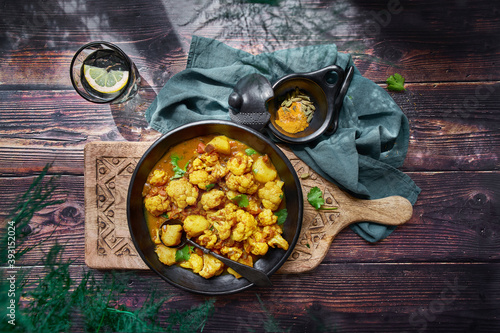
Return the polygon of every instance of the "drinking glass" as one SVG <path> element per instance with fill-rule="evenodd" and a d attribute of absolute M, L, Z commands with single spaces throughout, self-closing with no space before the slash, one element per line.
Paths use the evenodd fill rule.
<path fill-rule="evenodd" d="M 77 51 L 72 60 L 70 70 L 71 81 L 75 89 L 82 97 L 91 102 L 98 103 L 106 103 L 115 104 L 122 103 L 130 99 L 137 93 L 140 77 L 136 67 L 129 57 L 117 46 L 105 41 L 96 41 L 84 45 Z"/>

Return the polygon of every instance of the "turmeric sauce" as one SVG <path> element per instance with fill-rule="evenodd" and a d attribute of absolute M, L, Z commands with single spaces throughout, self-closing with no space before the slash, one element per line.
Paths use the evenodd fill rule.
<path fill-rule="evenodd" d="M 302 103 L 298 102 L 293 102 L 290 107 L 282 106 L 278 109 L 277 115 L 276 124 L 280 126 L 283 130 L 289 133 L 296 133 L 302 131 L 307 128 L 309 124 L 306 116 L 302 109 Z"/>

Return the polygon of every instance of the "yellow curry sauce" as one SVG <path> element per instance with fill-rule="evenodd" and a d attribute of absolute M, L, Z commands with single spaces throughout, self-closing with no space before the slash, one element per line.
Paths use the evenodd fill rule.
<path fill-rule="evenodd" d="M 211 135 L 198 137 L 181 143 L 170 149 L 150 172 L 143 191 L 146 218 L 151 237 L 156 246 L 155 250 L 161 262 L 167 265 L 177 264 L 207 278 L 221 274 L 225 271 L 225 266 L 219 260 L 196 249 L 184 248 L 180 250 L 175 247 L 179 242 L 183 231 L 190 238 L 216 253 L 250 266 L 271 247 L 288 248 L 288 242 L 281 236 L 283 231 L 278 219 L 286 210 L 281 181 L 274 166 L 268 157 L 257 152 L 252 148 L 238 141 L 222 136 Z M 165 226 L 164 222 L 170 219 L 182 220 L 182 226 Z M 227 271 L 235 276 L 241 277 L 229 267 Z"/>
<path fill-rule="evenodd" d="M 281 128 L 287 132 L 292 134 L 300 132 L 306 129 L 309 125 L 306 114 L 302 110 L 302 104 L 299 102 L 293 102 L 290 107 L 281 106 L 277 112 L 278 118 L 277 116 L 276 122 Z"/>

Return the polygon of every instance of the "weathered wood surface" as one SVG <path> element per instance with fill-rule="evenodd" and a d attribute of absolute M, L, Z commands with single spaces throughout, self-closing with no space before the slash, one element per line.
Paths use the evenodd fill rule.
<path fill-rule="evenodd" d="M 52 163 L 51 174 L 60 174 L 54 198 L 67 200 L 64 204 L 44 209 L 32 218 L 28 244 L 36 244 L 53 234 L 19 262 L 35 282 L 43 268 L 41 259 L 56 241 L 65 246 L 64 258 L 74 261 L 70 270 L 77 281 L 84 273 L 84 146 L 92 141 L 153 141 L 160 135 L 147 127 L 144 112 L 162 86 L 175 74 L 184 69 L 192 33 L 216 38 L 234 47 L 256 53 L 312 44 L 335 43 L 341 52 L 351 52 L 361 73 L 384 87 L 385 78 L 397 71 L 407 79 L 406 93 L 390 93 L 411 121 L 410 148 L 402 170 L 408 173 L 422 189 L 411 220 L 378 244 L 369 244 L 347 229 L 337 235 L 321 265 L 309 273 L 273 276 L 274 289 L 255 288 L 239 294 L 217 298 L 215 314 L 208 321 L 203 332 L 265 331 L 264 323 L 268 313 L 277 320 L 281 329 L 293 332 L 344 331 L 353 332 L 389 332 L 460 331 L 495 332 L 500 330 L 500 223 L 500 112 L 500 3 L 490 1 L 367 1 L 288 0 L 284 1 L 147 0 L 136 2 L 87 0 L 74 2 L 17 0 L 0 3 L 0 186 L 3 190 L 0 205 L 1 234 L 5 233 L 7 215 L 19 193 L 23 193 L 47 163 Z M 133 58 L 143 78 L 143 88 L 138 99 L 128 106 L 100 106 L 83 101 L 72 89 L 68 74 L 72 53 L 85 42 L 98 39 L 116 42 Z M 140 306 L 153 287 L 173 296 L 162 309 L 161 317 L 171 308 L 189 309 L 206 298 L 175 289 L 150 272 L 134 272 L 130 282 L 131 290 L 122 300 L 132 306 Z M 265 312 L 255 294 L 260 295 Z"/>

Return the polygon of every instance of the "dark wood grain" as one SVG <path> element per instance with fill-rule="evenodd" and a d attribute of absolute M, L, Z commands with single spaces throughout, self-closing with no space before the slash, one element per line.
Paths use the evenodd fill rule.
<path fill-rule="evenodd" d="M 373 331 L 396 332 L 424 330 L 433 331 L 461 331 L 492 332 L 500 327 L 497 319 L 499 314 L 500 280 L 498 264 L 460 264 L 452 265 L 430 264 L 407 264 L 389 265 L 348 263 L 322 265 L 314 273 L 299 275 L 277 275 L 272 277 L 273 288 L 253 288 L 239 294 L 215 297 L 215 312 L 204 327 L 203 332 L 230 332 L 265 331 L 265 323 L 270 319 L 274 320 L 280 331 L 305 332 L 321 332 L 321 327 L 327 332 L 360 332 Z M 186 310 L 205 301 L 207 297 L 179 290 L 150 272 L 133 272 L 124 277 L 130 289 L 120 298 L 120 302 L 134 309 L 140 307 L 148 294 L 155 290 L 158 298 L 165 295 L 171 296 L 160 312 L 160 318 L 166 319 L 169 312 L 176 310 Z M 70 271 L 77 284 L 84 268 L 73 266 Z M 34 282 L 44 270 L 36 266 L 31 275 Z M 103 272 L 93 271 L 99 282 L 103 277 Z"/>
<path fill-rule="evenodd" d="M 324 0 L 282 1 L 144 0 L 140 1 L 90 0 L 76 2 L 18 0 L 3 2 L 0 7 L 0 186 L 3 195 L 0 204 L 0 235 L 5 234 L 9 211 L 17 198 L 48 163 L 52 163 L 50 175 L 60 174 L 54 198 L 66 200 L 64 204 L 46 208 L 35 215 L 30 223 L 28 244 L 42 243 L 18 262 L 34 284 L 46 269 L 42 259 L 56 242 L 65 246 L 63 259 L 74 260 L 70 271 L 74 280 L 78 282 L 87 270 L 84 263 L 84 208 L 83 149 L 86 143 L 94 141 L 153 141 L 160 135 L 149 128 L 143 114 L 159 90 L 172 76 L 185 68 L 192 34 L 215 38 L 231 46 L 254 54 L 305 45 L 335 43 L 340 51 L 352 54 L 360 73 L 384 87 L 387 76 L 398 72 L 406 78 L 406 92 L 390 93 L 410 121 L 410 148 L 402 168 L 422 189 L 410 221 L 376 244 L 368 243 L 348 229 L 337 236 L 322 264 L 308 274 L 271 276 L 275 287 L 268 289 L 254 288 L 239 294 L 217 297 L 214 312 L 202 332 L 266 332 L 266 320 L 273 319 L 281 331 L 304 332 L 500 332 L 500 127 L 500 38 L 500 3 L 493 1 L 416 1 Z M 107 40 L 118 44 L 136 63 L 142 78 L 140 95 L 128 105 L 101 106 L 84 101 L 73 91 L 69 78 L 69 65 L 76 48 L 91 40 Z M 132 272 L 129 278 L 129 289 L 120 300 L 133 308 L 139 308 L 153 288 L 171 296 L 160 312 L 161 319 L 166 319 L 168 310 L 188 309 L 205 301 L 206 297 L 185 292 L 168 284 L 151 272 Z M 98 280 L 103 280 L 105 272 L 92 270 Z M 76 319 L 74 331 L 83 330 L 82 323 Z M 2 260 L 0 269 L 3 274 L 7 270 Z"/>

